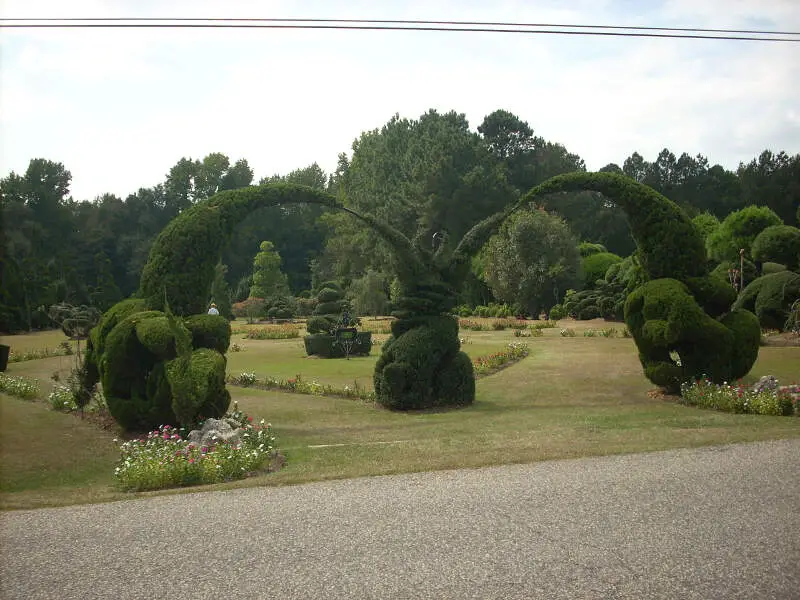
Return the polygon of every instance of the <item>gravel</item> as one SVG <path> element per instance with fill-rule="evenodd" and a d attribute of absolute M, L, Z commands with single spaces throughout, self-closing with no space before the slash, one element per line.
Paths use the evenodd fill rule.
<path fill-rule="evenodd" d="M 255 488 L 130 500 L 107 504 L 2 513 L 0 517 L 2 557 L 0 596 L 5 599 L 127 599 L 185 597 L 195 599 L 332 598 L 565 598 L 800 599 L 800 440 L 781 441 L 476 469 L 367 478 L 276 488 Z"/>

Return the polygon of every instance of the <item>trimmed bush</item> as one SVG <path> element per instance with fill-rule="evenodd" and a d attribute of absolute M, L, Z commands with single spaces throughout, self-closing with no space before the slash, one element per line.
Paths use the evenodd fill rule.
<path fill-rule="evenodd" d="M 797 270 L 800 265 L 800 229 L 786 225 L 775 225 L 766 228 L 756 236 L 753 242 L 751 252 L 754 262 L 771 262 L 784 265 L 790 270 Z"/>
<path fill-rule="evenodd" d="M 772 262 L 765 262 L 762 264 L 761 271 L 762 275 L 766 275 L 783 271 L 787 271 L 787 267 L 784 265 Z"/>
<path fill-rule="evenodd" d="M 628 296 L 625 307 L 625 321 L 640 351 L 640 360 L 649 379 L 658 385 L 676 392 L 682 382 L 712 373 L 714 380 L 724 381 L 740 378 L 749 371 L 757 356 L 760 329 L 754 315 L 744 312 L 730 314 L 721 322 L 708 315 L 700 306 L 685 284 L 673 279 L 661 279 L 651 281 L 638 288 Z"/>
<path fill-rule="evenodd" d="M 589 255 L 582 259 L 581 264 L 584 279 L 584 283 L 587 288 L 594 288 L 597 281 L 603 279 L 611 266 L 622 262 L 622 258 L 615 254 L 607 252 L 602 252 Z"/>
<path fill-rule="evenodd" d="M 304 343 L 305 349 L 308 355 L 317 355 L 323 358 L 342 358 L 346 356 L 345 348 L 338 343 L 335 335 L 320 333 L 309 335 L 304 337 Z M 371 332 L 357 332 L 354 342 L 349 354 L 353 356 L 365 356 L 370 354 L 372 346 Z"/>
<path fill-rule="evenodd" d="M 223 315 L 213 315 L 202 314 L 198 315 L 193 315 L 185 319 L 185 324 L 192 336 L 192 348 L 207 348 L 215 350 L 222 355 L 227 353 L 230 343 L 231 329 L 228 321 Z"/>
<path fill-rule="evenodd" d="M 762 328 L 783 330 L 788 319 L 792 304 L 800 297 L 800 274 L 789 271 L 783 271 L 757 278 L 747 285 L 734 304 L 734 308 L 747 310 L 754 312 Z"/>

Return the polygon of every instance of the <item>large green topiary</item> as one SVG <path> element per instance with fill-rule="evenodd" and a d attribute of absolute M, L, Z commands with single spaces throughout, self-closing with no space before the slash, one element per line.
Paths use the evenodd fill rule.
<path fill-rule="evenodd" d="M 87 369 L 93 381 L 101 380 L 112 416 L 127 430 L 141 430 L 164 424 L 190 424 L 200 417 L 220 417 L 228 408 L 230 396 L 225 387 L 225 354 L 230 341 L 230 326 L 224 317 L 204 314 L 220 253 L 238 222 L 261 207 L 294 202 L 334 205 L 333 196 L 300 186 L 276 184 L 223 192 L 185 211 L 167 225 L 155 241 L 141 276 L 139 298 L 124 300 L 107 311 L 91 335 L 87 355 Z M 175 313 L 174 319 L 162 312 L 166 301 Z"/>
<path fill-rule="evenodd" d="M 635 340 L 646 376 L 658 385 L 675 391 L 684 380 L 705 375 L 717 382 L 740 377 L 749 371 L 757 356 L 760 331 L 756 316 L 745 310 L 730 311 L 733 293 L 722 280 L 709 276 L 702 234 L 679 207 L 654 190 L 626 177 L 604 173 L 575 173 L 555 177 L 534 188 L 522 200 L 529 203 L 542 194 L 593 189 L 613 200 L 627 215 L 637 247 L 637 258 L 647 282 L 635 288 L 629 295 L 625 304 L 625 321 Z"/>
<path fill-rule="evenodd" d="M 744 289 L 734 304 L 734 308 L 743 309 L 754 312 L 762 328 L 783 330 L 788 318 L 792 304 L 800 298 L 800 274 L 789 271 L 782 271 L 776 273 L 765 275 L 754 280 Z"/>

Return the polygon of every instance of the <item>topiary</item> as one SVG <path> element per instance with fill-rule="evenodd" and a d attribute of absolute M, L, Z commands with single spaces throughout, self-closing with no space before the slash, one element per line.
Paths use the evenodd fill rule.
<path fill-rule="evenodd" d="M 225 388 L 225 354 L 230 340 L 230 326 L 224 318 L 204 314 L 220 253 L 238 223 L 249 214 L 262 207 L 295 202 L 333 206 L 336 200 L 330 195 L 301 186 L 274 184 L 223 192 L 186 210 L 167 225 L 152 245 L 148 261 L 143 269 L 138 298 L 122 301 L 107 311 L 90 335 L 87 368 L 93 378 L 101 380 L 112 416 L 126 429 L 145 429 L 164 424 L 191 423 L 202 417 L 217 417 L 225 413 L 231 398 Z M 171 325 L 167 316 L 159 310 L 165 305 L 165 296 L 177 319 Z M 176 345 L 176 331 L 189 341 L 182 351 Z"/>
<path fill-rule="evenodd" d="M 588 255 L 582 259 L 581 264 L 585 287 L 590 288 L 594 288 L 598 280 L 604 279 L 609 268 L 622 262 L 622 258 L 615 254 L 607 252 L 601 252 Z"/>
<path fill-rule="evenodd" d="M 770 262 L 781 264 L 786 266 L 788 270 L 797 270 L 800 265 L 800 229 L 786 225 L 775 225 L 766 228 L 756 236 L 752 244 L 751 253 L 754 261 L 763 263 Z"/>
<path fill-rule="evenodd" d="M 706 256 L 702 235 L 679 207 L 654 190 L 625 177 L 604 173 L 576 173 L 554 177 L 533 189 L 521 200 L 530 203 L 541 194 L 592 189 L 612 200 L 626 212 L 637 247 L 636 256 L 643 275 L 649 280 L 642 284 L 636 283 L 624 306 L 625 322 L 637 345 L 645 375 L 656 384 L 675 391 L 683 381 L 704 375 L 718 383 L 742 376 L 748 372 L 757 356 L 760 331 L 755 315 L 741 309 L 728 313 L 726 304 L 732 297 L 721 281 L 714 279 L 708 274 Z"/>
<path fill-rule="evenodd" d="M 800 296 L 800 274 L 789 271 L 782 271 L 757 278 L 747 285 L 734 304 L 734 308 L 748 310 L 754 312 L 762 328 L 783 330 L 789 316 L 792 305 Z"/>

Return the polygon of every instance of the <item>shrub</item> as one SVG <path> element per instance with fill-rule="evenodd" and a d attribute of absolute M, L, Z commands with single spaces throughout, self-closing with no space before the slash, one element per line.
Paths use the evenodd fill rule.
<path fill-rule="evenodd" d="M 55 411 L 68 412 L 78 410 L 78 406 L 76 402 L 71 388 L 63 385 L 56 385 L 48 396 L 47 401 Z"/>
<path fill-rule="evenodd" d="M 754 239 L 751 251 L 753 260 L 757 262 L 772 262 L 784 265 L 790 270 L 797 270 L 800 265 L 800 229 L 786 225 L 774 225 L 764 229 Z"/>
<path fill-rule="evenodd" d="M 135 311 L 143 304 L 124 301 L 108 311 L 92 332 L 85 362 L 87 373 L 84 386 L 88 388 L 100 379 L 111 416 L 126 430 L 141 430 L 164 424 L 179 423 L 179 415 L 175 412 L 178 395 L 175 389 L 178 363 L 184 365 L 182 373 L 189 388 L 185 395 L 190 403 L 189 412 L 208 417 L 215 417 L 225 413 L 230 399 L 224 388 L 225 359 L 219 350 L 227 349 L 229 341 L 229 325 L 225 317 L 212 315 L 196 315 L 186 319 L 187 325 L 181 325 L 186 337 L 185 355 L 176 363 L 179 357 L 175 334 L 164 313 L 157 311 Z M 193 348 L 193 338 L 200 344 L 211 346 Z"/>
<path fill-rule="evenodd" d="M 323 316 L 312 316 L 307 319 L 306 324 L 306 330 L 308 334 L 329 333 L 333 327 L 333 321 Z"/>
<path fill-rule="evenodd" d="M 785 265 L 772 262 L 764 262 L 761 267 L 761 271 L 762 275 L 765 275 L 779 272 L 788 270 Z"/>
<path fill-rule="evenodd" d="M 740 210 L 730 213 L 716 230 L 708 236 L 706 241 L 709 256 L 716 261 L 738 261 L 740 249 L 744 249 L 746 258 L 752 258 L 751 249 L 754 240 L 762 231 L 771 226 L 783 224 L 780 217 L 767 206 L 748 206 Z"/>
<path fill-rule="evenodd" d="M 243 301 L 235 303 L 232 306 L 233 315 L 237 318 L 246 318 L 250 324 L 265 315 L 266 300 L 262 298 L 251 297 Z"/>
<path fill-rule="evenodd" d="M 739 378 L 750 370 L 757 354 L 760 329 L 755 315 L 742 311 L 733 311 L 725 316 L 723 321 L 716 320 L 701 308 L 706 298 L 692 295 L 686 285 L 673 279 L 663 279 L 647 282 L 629 295 L 625 307 L 626 323 L 637 344 L 639 355 L 647 377 L 657 385 L 677 392 L 682 381 L 713 373 L 713 378 L 721 381 Z M 696 285 L 695 293 L 700 295 L 705 288 Z"/>
<path fill-rule="evenodd" d="M 220 441 L 213 447 L 197 447 L 181 437 L 180 432 L 166 424 L 150 432 L 144 437 L 123 443 L 120 447 L 121 457 L 115 471 L 115 477 L 120 488 L 125 491 L 141 491 L 183 486 L 207 484 L 244 478 L 251 473 L 264 467 L 269 460 L 275 445 L 275 439 L 270 426 L 263 421 L 254 427 L 245 416 L 242 420 L 242 415 L 229 413 L 224 417 L 235 426 L 245 429 L 240 443 L 233 445 Z"/>
<path fill-rule="evenodd" d="M 349 351 L 342 345 L 335 335 L 325 334 L 314 334 L 305 336 L 304 341 L 305 349 L 308 355 L 315 355 L 325 358 L 341 358 L 348 355 L 365 356 L 370 354 L 372 346 L 371 332 L 358 332 Z"/>
<path fill-rule="evenodd" d="M 601 317 L 600 309 L 595 305 L 589 305 L 579 310 L 578 315 L 578 320 L 589 320 Z"/>
<path fill-rule="evenodd" d="M 473 311 L 471 307 L 467 305 L 463 304 L 462 305 L 456 306 L 453 311 L 454 315 L 462 317 L 468 317 L 472 315 Z"/>
<path fill-rule="evenodd" d="M 549 315 L 549 320 L 559 320 L 565 318 L 567 315 L 565 310 L 563 306 L 558 304 L 551 308 Z"/>
<path fill-rule="evenodd" d="M 607 271 L 612 265 L 622 262 L 622 258 L 615 254 L 607 252 L 591 254 L 582 259 L 581 264 L 585 287 L 590 288 L 594 288 L 597 281 L 604 278 Z"/>
<path fill-rule="evenodd" d="M 297 315 L 299 316 L 306 317 L 312 315 L 314 310 L 317 306 L 318 302 L 316 298 L 309 298 L 299 297 L 296 299 L 297 309 Z"/>
<path fill-rule="evenodd" d="M 561 337 L 575 337 L 576 333 L 574 329 L 568 328 L 561 328 L 560 333 Z"/>
<path fill-rule="evenodd" d="M 546 329 L 553 328 L 557 328 L 559 324 L 555 321 L 551 320 L 541 321 L 530 325 L 530 328 L 536 330 Z"/>
<path fill-rule="evenodd" d="M 762 328 L 783 330 L 788 319 L 792 305 L 800 296 L 800 274 L 789 271 L 783 271 L 757 278 L 747 285 L 734 304 L 734 308 L 747 310 L 755 313 Z"/>
<path fill-rule="evenodd" d="M 579 244 L 578 248 L 580 256 L 583 258 L 597 254 L 606 253 L 608 252 L 605 246 L 601 244 L 597 243 L 583 242 Z"/>

